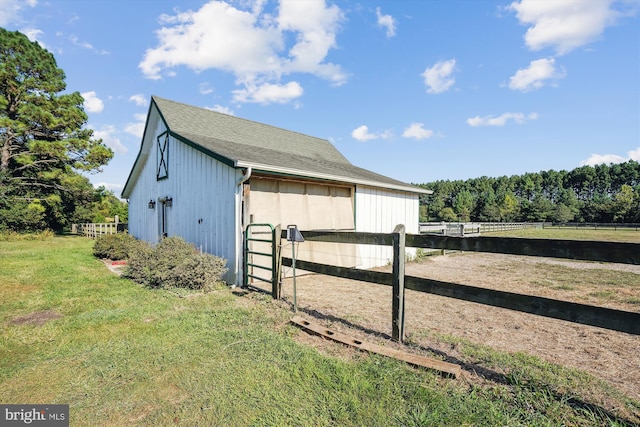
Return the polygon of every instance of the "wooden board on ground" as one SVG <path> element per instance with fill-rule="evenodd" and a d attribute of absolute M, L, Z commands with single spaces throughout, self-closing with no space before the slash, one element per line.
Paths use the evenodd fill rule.
<path fill-rule="evenodd" d="M 457 378 L 461 374 L 461 370 L 460 366 L 442 361 L 421 356 L 367 342 L 362 341 L 341 333 L 327 329 L 321 325 L 315 324 L 298 316 L 291 318 L 292 323 L 297 325 L 306 330 L 321 336 L 359 349 L 394 358 L 408 363 L 414 365 L 432 369 Z"/>

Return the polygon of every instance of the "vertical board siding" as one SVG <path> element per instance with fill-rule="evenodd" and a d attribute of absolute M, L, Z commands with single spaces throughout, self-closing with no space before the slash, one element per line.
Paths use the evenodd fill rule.
<path fill-rule="evenodd" d="M 236 260 L 235 245 L 236 234 L 235 213 L 235 184 L 240 175 L 238 171 L 178 141 L 171 139 L 172 156 L 169 167 L 169 179 L 159 182 L 165 194 L 173 198 L 173 206 L 167 209 L 168 215 L 167 221 L 169 235 L 179 235 L 203 251 L 226 259 L 229 270 L 226 279 L 235 284 L 235 273 L 234 268 Z"/>
<path fill-rule="evenodd" d="M 161 232 L 162 206 L 159 199 L 165 197 L 172 197 L 172 206 L 166 208 L 167 236 L 178 236 L 195 245 L 197 249 L 227 259 L 228 272 L 224 279 L 230 283 L 235 283 L 236 277 L 235 265 L 236 261 L 235 240 L 237 235 L 235 221 L 235 184 L 241 175 L 240 171 L 226 165 L 171 137 L 169 141 L 168 170 L 168 179 L 157 180 L 157 165 L 158 159 L 156 137 L 167 129 L 161 120 L 157 120 L 158 126 L 144 138 L 148 154 L 143 168 L 135 183 L 129 199 L 129 232 L 137 238 L 154 244 L 159 241 Z M 152 210 L 147 207 L 150 199 L 156 200 L 156 207 Z M 158 114 L 155 109 L 151 114 Z"/>
<path fill-rule="evenodd" d="M 157 202 L 158 192 L 156 178 L 157 169 L 156 140 L 156 136 L 165 130 L 164 124 L 158 120 L 155 129 L 143 142 L 144 146 L 141 151 L 146 153 L 143 168 L 131 192 L 129 199 L 129 233 L 137 238 L 154 244 L 159 241 L 159 207 L 158 202 L 153 210 L 148 208 L 149 201 L 153 200 Z"/>
<path fill-rule="evenodd" d="M 419 229 L 419 198 L 418 194 L 399 192 L 370 187 L 357 186 L 355 195 L 356 215 L 356 231 L 361 232 L 391 233 L 396 225 L 405 224 L 406 233 L 417 234 Z M 369 245 L 358 245 L 362 261 L 360 268 L 370 268 L 388 264 L 393 258 L 392 247 Z M 414 255 L 414 250 L 409 249 L 410 254 Z"/>

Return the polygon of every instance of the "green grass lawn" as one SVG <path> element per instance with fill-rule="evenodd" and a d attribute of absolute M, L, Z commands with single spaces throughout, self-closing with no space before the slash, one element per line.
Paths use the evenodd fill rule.
<path fill-rule="evenodd" d="M 572 371 L 546 365 L 527 357 L 527 363 L 509 362 L 516 359 L 494 353 L 483 357 L 498 361 L 509 372 L 504 383 L 473 385 L 463 380 L 443 379 L 433 372 L 414 368 L 394 360 L 362 354 L 346 359 L 328 356 L 295 340 L 301 332 L 287 323 L 291 313 L 271 302 L 270 297 L 258 294 L 238 296 L 227 290 L 181 297 L 166 291 L 145 289 L 108 271 L 104 264 L 91 255 L 92 241 L 78 237 L 64 236 L 42 241 L 0 241 L 0 323 L 0 403 L 69 403 L 71 426 L 177 425 L 192 426 L 374 426 L 615 425 L 625 425 L 623 419 L 579 400 L 571 390 L 564 394 L 551 384 L 560 375 L 559 383 L 572 384 Z M 619 414 L 627 416 L 639 410 L 639 404 L 621 397 Z M 35 313 L 48 313 L 52 318 L 40 326 L 31 322 Z M 576 374 L 576 391 L 585 376 Z M 547 369 L 544 375 L 532 373 L 533 369 Z M 476 358 L 487 350 L 475 350 L 472 356 Z"/>

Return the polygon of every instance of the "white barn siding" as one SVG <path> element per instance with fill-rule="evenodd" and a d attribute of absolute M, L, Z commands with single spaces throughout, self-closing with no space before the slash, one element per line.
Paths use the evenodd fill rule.
<path fill-rule="evenodd" d="M 419 234 L 419 195 L 410 193 L 387 190 L 371 187 L 357 186 L 355 196 L 356 232 L 391 233 L 397 224 L 404 224 L 407 234 Z M 393 260 L 392 247 L 371 245 L 359 245 L 359 251 L 362 263 L 359 267 L 368 268 L 384 265 Z M 416 251 L 410 249 L 406 251 L 412 254 Z"/>
<path fill-rule="evenodd" d="M 144 145 L 141 151 L 138 161 L 144 165 L 135 185 L 130 193 L 128 207 L 129 211 L 128 232 L 137 238 L 154 244 L 159 241 L 159 235 L 158 231 L 159 225 L 159 208 L 157 204 L 154 210 L 148 208 L 149 200 L 157 201 L 156 163 L 155 136 L 164 130 L 163 124 L 150 120 L 149 126 L 155 123 L 155 128 L 152 139 L 143 142 Z"/>
<path fill-rule="evenodd" d="M 166 232 L 168 236 L 180 236 L 204 252 L 225 258 L 227 262 L 228 274 L 223 278 L 229 283 L 236 283 L 237 266 L 236 243 L 237 236 L 236 223 L 236 182 L 241 176 L 241 172 L 171 137 L 169 141 L 168 156 L 168 179 L 156 180 L 158 159 L 157 136 L 165 131 L 164 125 L 159 123 L 153 135 L 147 160 L 129 199 L 129 210 L 137 213 L 130 216 L 129 230 L 135 237 L 155 244 L 160 240 L 162 229 L 162 204 L 159 200 L 164 197 L 172 197 L 172 206 L 165 209 L 165 218 Z M 156 207 L 153 211 L 147 207 L 150 199 L 156 200 Z"/>
<path fill-rule="evenodd" d="M 172 138 L 170 142 L 169 179 L 158 181 L 158 197 L 169 196 L 173 198 L 173 206 L 167 209 L 167 230 L 168 236 L 178 235 L 205 252 L 220 256 L 228 260 L 228 267 L 233 273 L 236 256 L 235 247 L 235 183 L 240 176 L 240 172 Z"/>

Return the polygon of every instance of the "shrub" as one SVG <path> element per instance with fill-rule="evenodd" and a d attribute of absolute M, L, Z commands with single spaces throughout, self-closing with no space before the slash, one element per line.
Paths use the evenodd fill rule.
<path fill-rule="evenodd" d="M 151 280 L 152 275 L 151 273 L 153 266 L 153 256 L 154 250 L 147 242 L 135 240 L 137 241 L 132 245 L 126 267 L 123 272 L 123 276 L 129 278 L 138 283 L 146 285 L 149 285 Z"/>
<path fill-rule="evenodd" d="M 137 240 L 132 236 L 127 233 L 120 233 L 114 234 L 103 235 L 97 238 L 93 248 L 93 255 L 99 258 L 105 258 L 113 260 L 121 260 L 129 258 L 132 251 L 135 248 Z"/>
<path fill-rule="evenodd" d="M 193 256 L 197 253 L 194 247 L 179 237 L 169 237 L 164 239 L 156 246 L 154 254 L 153 281 L 150 285 L 154 287 L 189 287 L 187 286 L 180 286 L 176 285 L 176 279 L 173 270 L 185 260 Z"/>
<path fill-rule="evenodd" d="M 225 266 L 227 260 L 204 253 L 198 253 L 185 259 L 178 265 L 174 268 L 172 276 L 174 283 L 173 285 L 177 287 L 185 287 L 191 289 L 207 290 L 216 284 L 221 282 L 221 277 L 227 270 Z"/>
<path fill-rule="evenodd" d="M 0 241 L 10 241 L 33 240 L 41 240 L 43 241 L 51 239 L 55 236 L 54 232 L 50 230 L 46 230 L 34 232 L 20 233 L 13 231 L 0 231 Z"/>
<path fill-rule="evenodd" d="M 46 210 L 39 200 L 30 202 L 22 200 L 6 197 L 0 198 L 0 230 L 5 231 L 14 231 L 22 233 L 27 232 L 35 232 L 47 229 Z"/>
<path fill-rule="evenodd" d="M 153 250 L 151 247 L 141 248 L 133 252 L 123 275 L 143 285 L 158 288 L 180 288 L 206 290 L 221 282 L 221 277 L 227 270 L 225 266 L 227 260 L 204 253 L 199 253 L 194 246 L 186 242 L 181 237 L 170 237 L 162 240 Z"/>

